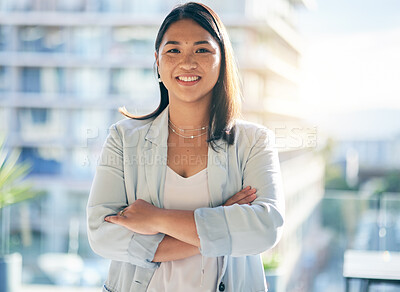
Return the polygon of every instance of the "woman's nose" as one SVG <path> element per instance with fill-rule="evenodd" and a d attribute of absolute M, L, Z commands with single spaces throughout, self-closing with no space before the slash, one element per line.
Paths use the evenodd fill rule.
<path fill-rule="evenodd" d="M 182 69 L 190 70 L 193 69 L 197 68 L 197 61 L 195 60 L 195 56 L 192 55 L 194 54 L 189 53 L 191 54 L 184 54 L 182 57 L 182 59 L 180 65 Z"/>

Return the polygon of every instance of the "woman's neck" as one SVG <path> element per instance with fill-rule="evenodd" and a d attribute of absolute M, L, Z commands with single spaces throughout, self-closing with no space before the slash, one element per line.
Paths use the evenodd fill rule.
<path fill-rule="evenodd" d="M 169 118 L 172 123 L 181 129 L 198 129 L 205 126 L 208 126 L 209 122 L 209 106 L 201 106 L 194 104 L 193 105 L 177 106 L 173 104 L 169 104 Z"/>

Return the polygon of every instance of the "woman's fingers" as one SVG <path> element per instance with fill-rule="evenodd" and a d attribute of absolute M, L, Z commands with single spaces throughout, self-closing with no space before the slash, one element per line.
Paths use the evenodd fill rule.
<path fill-rule="evenodd" d="M 253 202 L 257 197 L 258 196 L 254 193 L 255 194 L 252 194 L 248 196 L 237 202 L 235 203 L 240 204 L 249 204 Z"/>
<path fill-rule="evenodd" d="M 155 207 L 151 204 L 141 199 L 138 199 L 130 205 L 124 209 L 118 212 L 117 215 L 109 216 L 105 217 L 105 221 L 123 226 L 134 232 L 145 234 L 154 234 L 158 233 L 154 226 L 153 215 L 160 209 Z"/>
<path fill-rule="evenodd" d="M 255 200 L 256 197 L 255 192 L 256 194 L 256 189 L 252 188 L 249 186 L 248 186 L 237 193 L 230 198 L 225 202 L 224 206 L 228 206 L 232 205 L 236 203 L 241 204 L 247 204 Z"/>
<path fill-rule="evenodd" d="M 249 189 L 245 189 L 239 196 L 238 195 L 235 202 L 233 203 L 242 204 L 246 204 L 250 203 L 256 199 L 256 189 L 252 188 L 247 188 Z"/>
<path fill-rule="evenodd" d="M 232 197 L 227 200 L 225 204 L 227 206 L 233 205 L 234 204 L 246 197 L 251 190 L 251 188 L 252 187 L 248 186 L 232 196 Z"/>
<path fill-rule="evenodd" d="M 126 210 L 127 209 L 122 209 L 117 215 L 109 216 L 105 217 L 105 221 L 116 224 L 123 225 L 124 219 L 126 219 L 126 215 L 125 217 L 124 213 Z"/>

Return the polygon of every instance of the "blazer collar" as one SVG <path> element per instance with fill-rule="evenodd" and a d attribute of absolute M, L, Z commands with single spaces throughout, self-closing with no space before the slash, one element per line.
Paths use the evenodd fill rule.
<path fill-rule="evenodd" d="M 169 110 L 169 106 L 167 106 L 152 122 L 149 129 L 146 134 L 144 139 L 158 146 L 162 145 L 166 146 L 167 145 L 168 133 L 168 124 Z"/>

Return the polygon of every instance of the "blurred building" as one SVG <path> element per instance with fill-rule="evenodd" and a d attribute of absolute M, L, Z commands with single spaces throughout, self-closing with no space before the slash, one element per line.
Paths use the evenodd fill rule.
<path fill-rule="evenodd" d="M 393 171 L 400 170 L 400 136 L 398 135 L 385 139 L 368 139 L 363 140 L 359 139 L 347 140 L 342 140 L 336 141 L 337 147 L 333 157 L 334 162 L 343 162 L 346 166 L 349 164 L 348 160 L 349 152 L 354 154 L 358 157 L 357 161 L 360 179 L 363 181 L 367 180 L 373 177 L 378 177 L 383 176 Z"/>
<path fill-rule="evenodd" d="M 286 222 L 284 235 L 278 246 L 264 255 L 266 266 L 274 267 L 278 261 L 278 268 L 267 272 L 273 291 L 306 291 L 312 274 L 310 267 L 321 265 L 320 260 L 329 241 L 329 234 L 324 233 L 319 226 L 320 219 L 316 209 L 324 194 L 324 161 L 314 150 L 318 148 L 318 127 L 305 123 L 302 108 L 302 102 L 299 95 L 299 87 L 301 80 L 300 60 L 304 44 L 296 25 L 297 10 L 312 8 L 314 1 L 242 1 L 242 7 L 238 15 L 233 16 L 221 14 L 224 22 L 229 27 L 229 31 L 239 65 L 243 82 L 244 98 L 244 118 L 266 125 L 275 132 L 277 146 L 279 150 L 284 183 L 286 206 Z M 314 253 L 306 252 L 303 244 L 313 245 Z M 303 274 L 306 269 L 308 274 Z"/>
<path fill-rule="evenodd" d="M 71 249 L 84 257 L 93 257 L 86 241 L 85 206 L 99 150 L 106 136 L 109 125 L 123 117 L 115 109 L 124 104 L 133 114 L 149 112 L 156 107 L 159 99 L 157 81 L 153 72 L 154 54 L 154 42 L 158 27 L 168 11 L 177 3 L 187 1 L 157 0 L 140 1 L 135 0 L 4 0 L 0 2 L 0 130 L 7 132 L 9 146 L 21 149 L 23 158 L 33 161 L 33 177 L 38 187 L 46 189 L 48 193 L 34 213 L 33 228 L 39 239 L 37 253 L 54 252 L 66 253 L 78 242 L 79 249 Z M 216 1 L 203 1 L 217 11 L 228 28 L 242 76 L 244 93 L 244 118 L 267 125 L 274 130 L 282 164 L 287 208 L 287 220 L 284 237 L 277 247 L 266 255 L 266 261 L 273 255 L 279 255 L 279 291 L 285 291 L 302 250 L 302 243 L 316 220 L 313 212 L 323 193 L 323 178 L 324 162 L 313 151 L 317 146 L 318 129 L 303 122 L 298 89 L 300 78 L 299 62 L 302 50 L 302 40 L 296 28 L 296 10 L 313 6 L 313 0 L 220 0 Z M 70 230 L 79 230 L 78 235 Z"/>
<path fill-rule="evenodd" d="M 331 133 L 332 141 L 332 151 L 329 163 L 341 170 L 342 175 L 346 177 L 347 185 L 353 187 L 357 186 L 363 188 L 363 184 L 374 178 L 381 178 L 400 171 L 400 111 L 396 109 L 379 109 L 379 108 L 332 115 L 325 127 Z"/>

